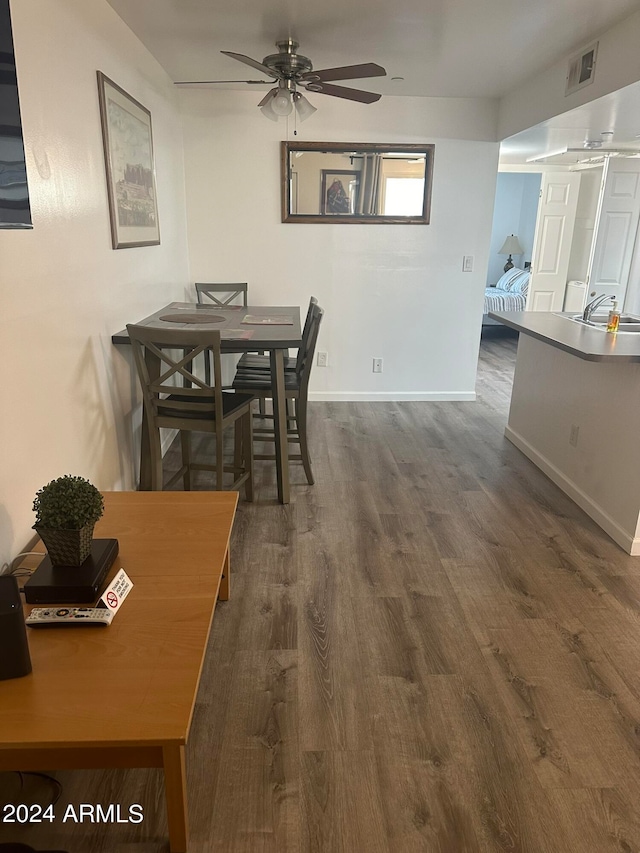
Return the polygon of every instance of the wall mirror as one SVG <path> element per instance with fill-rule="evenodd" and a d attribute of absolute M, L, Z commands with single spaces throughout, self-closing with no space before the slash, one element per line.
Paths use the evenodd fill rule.
<path fill-rule="evenodd" d="M 429 224 L 434 151 L 434 144 L 371 144 L 349 143 L 281 142 L 282 221 L 288 223 Z"/>

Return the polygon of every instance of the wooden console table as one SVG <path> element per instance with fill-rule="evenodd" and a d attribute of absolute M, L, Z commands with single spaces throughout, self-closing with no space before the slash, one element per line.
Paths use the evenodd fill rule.
<path fill-rule="evenodd" d="M 236 492 L 114 492 L 105 494 L 105 514 L 96 527 L 96 537 L 117 537 L 120 550 L 111 574 L 123 567 L 135 585 L 108 628 L 27 629 L 33 670 L 27 677 L 0 682 L 0 770 L 20 770 L 161 767 L 164 771 L 171 853 L 186 853 L 188 841 L 185 748 L 216 601 L 229 597 L 229 540 L 238 497 Z"/>

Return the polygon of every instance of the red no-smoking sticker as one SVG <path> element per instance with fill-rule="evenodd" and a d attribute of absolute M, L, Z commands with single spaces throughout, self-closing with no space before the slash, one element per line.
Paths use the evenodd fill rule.
<path fill-rule="evenodd" d="M 116 575 L 113 580 L 107 587 L 103 593 L 99 603 L 106 607 L 113 612 L 117 611 L 126 597 L 129 593 L 133 585 L 125 571 L 122 568 Z"/>

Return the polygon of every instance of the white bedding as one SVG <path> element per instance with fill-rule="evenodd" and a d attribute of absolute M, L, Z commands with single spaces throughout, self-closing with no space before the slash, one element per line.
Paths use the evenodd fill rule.
<path fill-rule="evenodd" d="M 490 287 L 485 289 L 485 296 L 484 313 L 487 314 L 492 311 L 520 311 L 525 310 L 526 300 L 526 295 L 500 289 L 496 287 Z"/>
<path fill-rule="evenodd" d="M 489 287 L 485 289 L 485 300 L 484 311 L 485 315 L 492 311 L 521 311 L 525 309 L 530 276 L 530 271 L 525 271 L 514 267 L 507 272 L 500 278 L 495 287 Z"/>

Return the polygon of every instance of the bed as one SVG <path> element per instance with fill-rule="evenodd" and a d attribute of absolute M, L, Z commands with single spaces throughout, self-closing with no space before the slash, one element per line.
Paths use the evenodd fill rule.
<path fill-rule="evenodd" d="M 525 309 L 530 276 L 530 271 L 525 271 L 514 267 L 502 275 L 495 287 L 486 287 L 485 292 L 485 297 L 483 325 L 492 325 L 496 323 L 487 316 L 490 311 L 521 311 Z"/>

